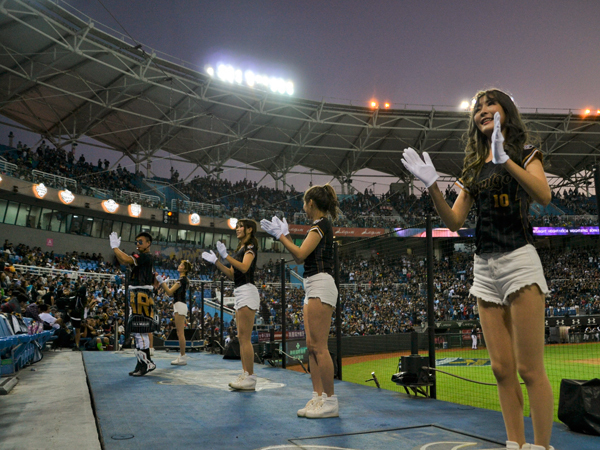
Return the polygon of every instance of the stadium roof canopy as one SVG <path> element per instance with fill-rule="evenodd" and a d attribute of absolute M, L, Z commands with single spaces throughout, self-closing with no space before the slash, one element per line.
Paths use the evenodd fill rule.
<path fill-rule="evenodd" d="M 0 7 L 0 113 L 30 130 L 45 136 L 56 146 L 64 147 L 86 136 L 128 156 L 137 163 L 146 163 L 161 149 L 204 168 L 207 173 L 217 173 L 229 159 L 245 163 L 280 179 L 295 166 L 300 165 L 335 177 L 344 184 L 358 171 L 367 167 L 408 181 L 408 175 L 400 162 L 402 150 L 409 146 L 429 152 L 438 171 L 451 177 L 459 176 L 463 157 L 461 138 L 466 130 L 468 113 L 459 111 L 398 109 L 382 110 L 309 101 L 218 81 L 185 63 L 143 47 L 115 32 L 101 30 L 99 25 L 62 2 L 7 0 Z M 556 177 L 552 182 L 555 186 L 576 185 L 589 178 L 600 153 L 600 118 L 595 115 L 583 118 L 577 111 L 543 112 L 538 110 L 522 114 L 530 127 L 538 133 L 549 173 Z"/>

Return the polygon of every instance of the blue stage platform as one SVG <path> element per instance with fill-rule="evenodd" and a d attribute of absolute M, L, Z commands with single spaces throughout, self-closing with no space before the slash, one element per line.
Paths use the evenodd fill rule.
<path fill-rule="evenodd" d="M 309 375 L 292 371 L 257 365 L 256 372 L 259 378 L 256 392 L 231 392 L 227 384 L 240 374 L 240 361 L 223 360 L 221 356 L 204 353 L 190 353 L 188 366 L 172 366 L 169 362 L 177 356 L 173 353 L 156 352 L 157 369 L 145 377 L 135 378 L 127 374 L 136 365 L 132 351 L 120 352 L 84 352 L 84 360 L 103 445 L 106 450 L 129 449 L 267 449 L 446 450 L 466 448 L 476 450 L 503 448 L 505 433 L 501 414 L 497 412 L 407 395 L 336 380 L 335 389 L 339 398 L 340 418 L 314 420 L 296 417 L 296 411 L 309 400 L 312 391 Z M 597 450 L 600 446 L 600 438 L 572 433 L 563 424 L 554 424 L 552 443 L 557 450 Z M 526 418 L 528 441 L 532 441 L 530 419 Z"/>

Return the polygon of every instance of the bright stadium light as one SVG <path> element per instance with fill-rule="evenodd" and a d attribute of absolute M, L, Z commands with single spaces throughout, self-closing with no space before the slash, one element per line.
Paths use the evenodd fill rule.
<path fill-rule="evenodd" d="M 218 64 L 216 70 L 211 66 L 206 67 L 206 73 L 211 77 L 216 76 L 219 80 L 233 84 L 244 85 L 253 88 L 259 87 L 280 94 L 293 95 L 295 91 L 294 84 L 291 80 L 287 80 L 277 77 L 271 77 L 267 75 L 255 73 L 251 70 L 243 70 L 232 66 L 228 64 Z"/>
<path fill-rule="evenodd" d="M 465 100 L 461 102 L 460 107 L 461 110 L 465 110 L 465 111 L 470 109 L 471 105 L 471 103 L 469 101 Z"/>
<path fill-rule="evenodd" d="M 384 104 L 384 108 L 389 109 L 391 105 L 390 104 L 389 102 L 385 102 Z"/>
<path fill-rule="evenodd" d="M 250 71 L 252 70 L 247 70 L 245 73 L 245 78 L 246 84 L 250 87 L 254 87 L 256 78 L 254 72 Z"/>
<path fill-rule="evenodd" d="M 377 104 L 378 105 L 376 101 L 371 101 L 370 103 L 370 107 L 373 108 L 377 108 Z"/>

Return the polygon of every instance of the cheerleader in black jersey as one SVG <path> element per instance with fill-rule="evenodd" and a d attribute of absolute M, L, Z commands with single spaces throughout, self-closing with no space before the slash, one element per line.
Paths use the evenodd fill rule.
<path fill-rule="evenodd" d="M 158 284 L 153 271 L 153 259 L 150 249 L 152 242 L 152 236 L 146 232 L 139 233 L 136 237 L 137 254 L 128 255 L 120 249 L 121 238 L 113 231 L 109 236 L 110 244 L 119 263 L 133 266 L 130 279 L 129 290 L 129 307 L 131 312 L 127 326 L 135 341 L 134 352 L 138 361 L 135 368 L 129 375 L 139 377 L 157 368 L 150 356 L 150 333 L 156 330 L 158 325 L 154 302 L 153 290 Z"/>
<path fill-rule="evenodd" d="M 170 289 L 166 282 L 169 279 L 159 275 L 155 277 L 168 296 L 173 296 L 174 319 L 179 343 L 180 351 L 179 357 L 171 362 L 172 365 L 187 365 L 187 360 L 185 352 L 186 342 L 184 331 L 188 312 L 188 307 L 186 299 L 186 294 L 189 287 L 189 281 L 187 277 L 192 267 L 190 262 L 183 259 L 177 269 L 180 275 L 179 279 Z"/>
<path fill-rule="evenodd" d="M 497 383 L 500 402 L 508 438 L 507 449 L 551 449 L 550 440 L 553 421 L 553 394 L 544 366 L 544 302 L 548 289 L 539 257 L 533 244 L 533 231 L 528 219 L 528 208 L 531 200 L 547 206 L 551 199 L 551 192 L 544 171 L 541 152 L 529 144 L 528 132 L 512 99 L 502 91 L 491 89 L 477 93 L 470 118 L 462 177 L 456 183 L 461 190 L 452 208 L 446 202 L 436 182 L 438 176 L 429 156 L 423 152 L 424 162 L 412 148 L 405 149 L 402 162 L 406 168 L 426 185 L 439 215 L 449 229 L 456 231 L 461 227 L 475 202 L 477 213 L 474 281 L 470 293 L 477 298 L 482 328 Z M 523 397 L 518 375 L 524 380 L 529 396 L 535 443 L 526 445 L 523 416 Z"/>
<path fill-rule="evenodd" d="M 256 267 L 258 242 L 255 236 L 257 225 L 253 220 L 243 219 L 236 223 L 236 235 L 239 241 L 236 251 L 232 256 L 228 255 L 226 246 L 222 242 L 217 242 L 217 249 L 222 259 L 230 263 L 232 267 L 227 267 L 218 261 L 217 257 L 213 251 L 202 253 L 203 259 L 216 265 L 216 267 L 228 277 L 234 281 L 234 292 L 237 328 L 243 372 L 237 379 L 228 384 L 233 390 L 255 390 L 257 378 L 253 371 L 254 353 L 251 341 L 251 335 L 254 323 L 255 314 L 261 305 L 258 290 L 254 283 L 254 275 Z"/>
<path fill-rule="evenodd" d="M 333 276 L 334 263 L 333 250 L 333 230 L 329 215 L 333 219 L 337 219 L 339 203 L 334 189 L 329 184 L 322 186 L 313 186 L 305 192 L 303 208 L 312 224 L 301 246 L 297 247 L 289 236 L 287 221 L 282 221 L 275 217 L 270 221 L 263 219 L 261 223 L 262 228 L 281 242 L 290 252 L 297 263 L 304 264 L 304 280 L 305 296 L 303 313 L 307 347 L 309 352 L 310 371 L 313 388 L 313 395 L 304 408 L 300 409 L 297 414 L 301 417 L 314 418 L 339 417 L 338 399 L 334 394 L 334 372 L 332 359 L 327 347 L 332 314 L 337 302 L 338 292 Z"/>

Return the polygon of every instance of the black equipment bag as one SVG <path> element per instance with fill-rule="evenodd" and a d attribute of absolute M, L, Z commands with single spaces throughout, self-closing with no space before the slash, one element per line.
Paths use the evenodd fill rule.
<path fill-rule="evenodd" d="M 558 418 L 564 423 L 573 431 L 587 434 L 600 435 L 600 379 L 596 378 L 588 381 L 582 380 L 563 379 L 561 382 L 558 414 Z"/>

